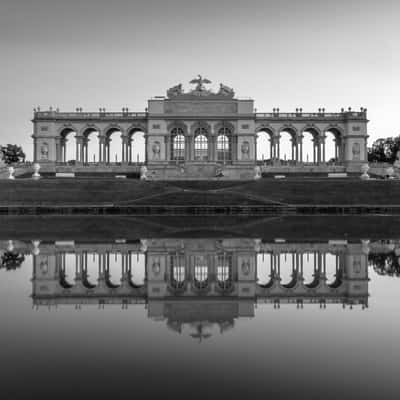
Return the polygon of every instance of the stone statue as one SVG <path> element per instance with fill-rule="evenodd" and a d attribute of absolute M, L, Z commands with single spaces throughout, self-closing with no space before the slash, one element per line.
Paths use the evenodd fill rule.
<path fill-rule="evenodd" d="M 49 151 L 49 147 L 47 143 L 43 143 L 43 144 L 40 149 L 41 159 L 44 160 L 48 160 Z"/>
<path fill-rule="evenodd" d="M 148 248 L 148 243 L 146 239 L 140 239 L 140 251 L 142 252 L 146 252 Z"/>
<path fill-rule="evenodd" d="M 160 159 L 160 154 L 161 146 L 159 142 L 157 141 L 153 143 L 152 149 L 153 155 L 153 159 L 158 160 Z"/>
<path fill-rule="evenodd" d="M 254 170 L 255 176 L 254 174 L 254 179 L 257 180 L 261 178 L 262 177 L 261 174 L 261 170 L 260 166 L 255 166 Z"/>
<path fill-rule="evenodd" d="M 360 160 L 360 144 L 358 143 L 353 143 L 352 148 L 352 150 L 353 160 Z"/>
<path fill-rule="evenodd" d="M 234 97 L 234 90 L 231 88 L 227 86 L 220 83 L 220 88 L 217 94 L 229 97 Z"/>
<path fill-rule="evenodd" d="M 39 171 L 41 167 L 40 168 L 40 164 L 36 163 L 34 165 L 33 163 L 34 174 L 33 172 L 32 178 L 35 179 L 40 179 L 41 177 Z"/>
<path fill-rule="evenodd" d="M 152 270 L 154 274 L 155 276 L 156 274 L 156 276 L 160 274 L 161 270 L 160 261 L 160 259 L 155 259 L 153 262 L 152 266 Z"/>
<path fill-rule="evenodd" d="M 204 91 L 206 90 L 204 86 L 204 84 L 209 84 L 213 83 L 209 80 L 210 79 L 204 78 L 200 75 L 199 74 L 197 78 L 190 81 L 191 84 L 196 84 L 196 88 L 194 90 L 199 92 Z"/>
<path fill-rule="evenodd" d="M 368 164 L 366 163 L 361 166 L 361 171 L 362 173 L 361 178 L 362 180 L 366 180 L 370 179 L 370 177 L 368 173 L 368 172 L 370 168 Z"/>
<path fill-rule="evenodd" d="M 13 180 L 15 179 L 14 172 L 15 174 L 15 170 L 13 166 L 9 166 L 8 169 L 9 175 L 8 179 Z"/>
<path fill-rule="evenodd" d="M 183 94 L 182 84 L 177 84 L 179 85 L 174 86 L 167 90 L 167 94 L 168 98 L 170 98 Z"/>
<path fill-rule="evenodd" d="M 242 143 L 241 148 L 242 155 L 242 159 L 249 159 L 250 145 L 248 141 L 246 141 Z"/>
<path fill-rule="evenodd" d="M 250 260 L 243 260 L 241 267 L 243 275 L 247 276 L 248 275 L 249 275 L 251 269 L 250 264 Z"/>
<path fill-rule="evenodd" d="M 40 253 L 40 247 L 39 249 L 40 241 L 38 240 L 34 240 L 33 242 L 32 240 L 33 248 L 32 253 L 34 256 L 38 256 Z"/>
<path fill-rule="evenodd" d="M 141 166 L 140 171 L 140 179 L 143 180 L 147 180 L 148 178 L 147 176 L 148 170 L 146 166 Z"/>

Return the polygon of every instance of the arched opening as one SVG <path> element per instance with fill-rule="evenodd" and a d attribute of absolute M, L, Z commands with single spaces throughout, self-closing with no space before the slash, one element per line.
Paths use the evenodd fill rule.
<path fill-rule="evenodd" d="M 178 161 L 184 161 L 185 159 L 185 139 L 184 132 L 182 128 L 175 128 L 171 130 L 171 160 Z"/>
<path fill-rule="evenodd" d="M 186 278 L 185 265 L 185 258 L 184 254 L 174 254 L 170 256 L 171 279 L 170 280 L 171 286 L 175 289 L 183 289 L 185 282 Z"/>
<path fill-rule="evenodd" d="M 218 255 L 217 260 L 217 267 L 216 271 L 217 279 L 217 283 L 220 289 L 226 290 L 232 287 L 232 254 L 223 253 Z"/>
<path fill-rule="evenodd" d="M 107 286 L 111 288 L 116 288 L 120 286 L 121 279 L 122 265 L 122 255 L 119 253 L 112 253 L 106 252 L 106 256 L 105 279 Z"/>
<path fill-rule="evenodd" d="M 76 132 L 70 129 L 66 129 L 61 132 L 61 158 L 63 162 L 75 162 L 77 159 L 77 149 Z"/>
<path fill-rule="evenodd" d="M 316 141 L 315 140 L 316 136 L 317 136 L 316 132 L 311 131 L 309 130 L 305 130 L 302 135 L 303 136 L 302 143 L 302 161 L 305 163 L 316 163 L 317 161 L 317 157 L 316 150 L 314 145 Z"/>
<path fill-rule="evenodd" d="M 207 257 L 203 255 L 196 255 L 195 257 L 194 272 L 194 286 L 198 289 L 203 289 L 207 287 L 208 285 L 208 268 Z"/>
<path fill-rule="evenodd" d="M 231 140 L 232 134 L 230 129 L 225 127 L 223 127 L 218 131 L 217 142 L 217 160 L 224 163 L 228 161 L 231 161 Z"/>
<path fill-rule="evenodd" d="M 128 272 L 131 285 L 135 287 L 140 287 L 145 284 L 146 276 L 145 258 L 145 254 L 139 253 L 129 253 L 127 256 Z"/>
<path fill-rule="evenodd" d="M 87 129 L 83 134 L 84 138 L 84 144 L 83 153 L 84 159 L 82 160 L 86 163 L 94 162 L 98 162 L 100 160 L 99 155 L 99 133 L 96 131 L 91 129 Z"/>
<path fill-rule="evenodd" d="M 110 129 L 106 134 L 106 145 L 105 147 L 106 151 L 106 155 L 105 159 L 107 163 L 118 162 L 122 162 L 122 134 L 120 130 L 116 129 Z"/>
<path fill-rule="evenodd" d="M 343 278 L 343 272 L 340 266 L 340 256 L 337 254 L 327 253 L 325 256 L 325 267 L 326 281 L 327 285 L 333 288 L 337 288 L 342 284 Z"/>
<path fill-rule="evenodd" d="M 145 135 L 143 131 L 139 130 L 131 130 L 128 136 L 128 140 L 127 149 L 128 156 L 125 161 L 136 163 L 141 163 L 145 162 L 145 155 L 146 151 L 145 142 Z"/>
<path fill-rule="evenodd" d="M 295 253 L 280 253 L 278 256 L 278 262 L 281 281 L 280 282 L 283 287 L 291 288 L 295 286 L 297 282 L 297 272 L 295 264 Z"/>
<path fill-rule="evenodd" d="M 208 140 L 206 135 L 207 131 L 203 128 L 199 128 L 195 130 L 194 151 L 194 159 L 197 161 L 207 161 L 208 159 Z"/>
<path fill-rule="evenodd" d="M 75 253 L 62 253 L 60 256 L 61 265 L 60 266 L 60 276 L 59 274 L 60 281 L 60 285 L 65 288 L 72 288 L 75 284 L 75 279 L 77 271 L 76 258 Z"/>
<path fill-rule="evenodd" d="M 331 128 L 325 131 L 325 159 L 327 163 L 334 164 L 340 162 L 342 158 L 341 155 L 342 140 L 342 136 L 340 131 L 334 128 Z"/>
<path fill-rule="evenodd" d="M 281 162 L 285 163 L 289 163 L 296 160 L 296 154 L 294 145 L 295 141 L 296 134 L 293 130 L 285 129 L 280 132 L 279 145 L 279 158 Z"/>
<path fill-rule="evenodd" d="M 309 252 L 301 254 L 302 260 L 301 265 L 302 263 L 302 273 L 305 285 L 309 287 L 314 287 L 319 284 L 321 275 L 320 267 L 318 264 L 318 254 L 315 252 Z"/>
<path fill-rule="evenodd" d="M 258 161 L 269 162 L 271 161 L 272 157 L 272 138 L 273 134 L 271 131 L 267 130 L 260 130 L 257 134 L 256 144 L 257 152 L 256 156 Z"/>
<path fill-rule="evenodd" d="M 257 254 L 257 284 L 263 287 L 269 287 L 272 285 L 274 276 L 273 265 L 273 253 L 266 253 L 262 252 L 262 253 Z"/>
<path fill-rule="evenodd" d="M 84 280 L 88 283 L 88 286 L 96 286 L 98 281 L 100 271 L 99 270 L 100 267 L 99 262 L 99 254 L 97 253 L 84 253 L 83 256 L 84 267 L 83 272 L 84 277 L 83 275 Z"/>

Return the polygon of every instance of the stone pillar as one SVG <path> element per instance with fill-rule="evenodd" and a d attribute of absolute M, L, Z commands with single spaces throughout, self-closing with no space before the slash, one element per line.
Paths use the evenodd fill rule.
<path fill-rule="evenodd" d="M 88 141 L 86 141 L 85 146 L 85 155 L 86 163 L 90 162 L 89 161 L 88 156 Z"/>
<path fill-rule="evenodd" d="M 270 160 L 273 160 L 274 158 L 274 150 L 273 141 L 273 137 L 270 136 L 269 138 L 270 146 Z"/>
<path fill-rule="evenodd" d="M 56 162 L 61 162 L 62 160 L 62 152 L 61 143 L 61 139 L 62 138 L 58 137 L 55 139 L 56 147 Z M 36 156 L 35 157 L 36 159 Z"/>
<path fill-rule="evenodd" d="M 321 155 L 320 156 L 321 160 L 320 161 L 324 163 L 325 163 L 326 155 L 325 142 L 326 136 L 321 136 L 320 139 L 319 143 L 320 145 L 320 151 Z M 321 147 L 322 145 L 322 149 Z"/>
<path fill-rule="evenodd" d="M 82 162 L 83 160 L 84 155 L 83 150 L 83 137 L 76 137 L 76 162 Z"/>
<path fill-rule="evenodd" d="M 317 140 L 314 136 L 313 138 L 313 163 L 315 164 L 317 160 L 317 153 L 316 148 L 317 144 L 316 140 Z"/>
<path fill-rule="evenodd" d="M 121 138 L 122 146 L 121 150 L 122 154 L 121 161 L 124 162 L 128 161 L 127 158 L 128 139 L 126 136 L 122 136 Z"/>
<path fill-rule="evenodd" d="M 211 161 L 215 161 L 216 159 L 216 152 L 217 154 L 216 147 L 216 139 L 215 135 L 211 135 L 209 136 L 208 151 L 208 160 Z"/>
<path fill-rule="evenodd" d="M 193 135 L 189 135 L 189 158 L 190 160 L 194 160 L 195 148 L 195 136 Z"/>
<path fill-rule="evenodd" d="M 184 155 L 185 162 L 190 160 L 191 159 L 190 155 L 191 151 L 190 145 L 191 139 L 190 141 L 191 137 L 190 136 L 186 136 L 185 134 L 184 139 Z"/>
<path fill-rule="evenodd" d="M 299 153 L 300 162 L 303 162 L 303 135 L 300 135 L 299 138 L 300 154 Z"/>
<path fill-rule="evenodd" d="M 66 142 L 64 138 L 62 141 L 62 147 L 63 157 L 62 155 L 63 162 L 67 162 L 66 157 Z"/>
<path fill-rule="evenodd" d="M 171 157 L 171 138 L 169 134 L 168 134 L 164 137 L 165 151 L 165 161 L 170 161 Z"/>
<path fill-rule="evenodd" d="M 127 137 L 126 150 L 125 161 L 129 163 L 132 161 L 131 158 L 132 141 L 132 137 L 130 136 Z"/>
<path fill-rule="evenodd" d="M 104 143 L 104 138 L 103 136 L 99 136 L 99 144 L 98 159 L 99 163 L 101 163 L 103 158 L 102 157 L 102 147 Z"/>
<path fill-rule="evenodd" d="M 276 157 L 277 155 L 277 160 L 280 160 L 280 139 L 281 137 L 280 134 L 277 138 L 277 152 Z"/>
<path fill-rule="evenodd" d="M 295 141 L 293 137 L 291 140 L 291 160 L 294 161 L 296 160 L 295 155 Z"/>

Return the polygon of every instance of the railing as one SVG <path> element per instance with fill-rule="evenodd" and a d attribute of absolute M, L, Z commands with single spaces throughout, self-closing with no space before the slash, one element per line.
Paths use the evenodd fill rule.
<path fill-rule="evenodd" d="M 305 113 L 301 112 L 287 113 L 276 112 L 268 113 L 255 113 L 256 119 L 264 119 L 262 118 L 271 119 L 290 119 L 294 118 L 309 119 L 338 119 L 359 118 L 366 119 L 366 112 L 363 111 L 357 112 L 346 111 L 348 112 L 332 113 L 319 112 L 311 113 Z"/>
<path fill-rule="evenodd" d="M 69 120 L 94 119 L 143 119 L 147 118 L 148 114 L 147 112 L 70 112 L 61 112 L 52 110 L 50 111 L 35 111 L 34 116 L 35 119 L 65 119 Z M 340 119 L 340 120 L 352 118 L 362 119 L 366 119 L 366 112 L 364 111 L 355 112 L 351 111 L 343 111 L 345 112 L 333 113 L 318 112 L 312 113 L 296 112 L 290 113 L 282 112 L 260 113 L 254 113 L 256 119 L 336 119 Z"/>
<path fill-rule="evenodd" d="M 147 117 L 147 112 L 68 112 L 46 111 L 36 111 L 34 114 L 35 119 L 98 119 L 129 119 L 136 118 L 143 119 Z"/>

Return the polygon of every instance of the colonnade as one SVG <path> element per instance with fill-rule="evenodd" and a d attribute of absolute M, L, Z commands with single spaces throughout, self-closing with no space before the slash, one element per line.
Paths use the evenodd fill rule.
<path fill-rule="evenodd" d="M 325 134 L 321 135 L 315 134 L 312 135 L 313 153 L 313 161 L 304 158 L 303 153 L 303 147 L 304 135 L 302 134 L 298 135 L 290 134 L 291 150 L 291 156 L 290 161 L 302 163 L 305 162 L 322 163 L 326 163 L 326 140 L 327 136 Z M 268 135 L 270 160 L 275 161 L 281 160 L 281 143 L 282 135 L 280 134 L 276 135 L 266 131 L 259 131 L 258 134 L 264 133 Z M 334 159 L 340 162 L 343 158 L 344 153 L 342 139 L 337 135 L 334 136 Z"/>
<path fill-rule="evenodd" d="M 137 257 L 139 253 L 112 253 L 108 252 L 95 254 L 97 257 L 98 276 L 96 284 L 90 280 L 88 265 L 88 257 L 94 254 L 85 252 L 79 253 L 68 253 L 74 256 L 75 261 L 73 266 L 67 264 L 67 253 L 63 252 L 61 253 L 56 253 L 56 269 L 59 273 L 60 280 L 64 280 L 64 284 L 67 283 L 74 285 L 67 280 L 73 278 L 68 274 L 72 271 L 74 271 L 74 282 L 81 281 L 87 286 L 95 287 L 103 282 L 108 282 L 108 286 L 113 285 L 111 282 L 111 266 L 110 257 L 118 255 L 120 258 L 120 262 L 117 266 L 121 272 L 117 279 L 114 279 L 115 287 L 120 286 L 121 283 L 130 281 L 133 284 L 131 280 L 135 267 L 132 261 L 132 257 Z M 142 267 L 145 272 L 145 258 L 144 258 Z"/>
<path fill-rule="evenodd" d="M 304 258 L 307 257 L 312 256 L 312 265 L 314 281 L 328 280 L 327 267 L 327 253 L 315 252 L 309 253 L 259 253 L 258 257 L 265 258 L 263 257 L 268 257 L 268 261 L 263 264 L 268 266 L 270 270 L 269 277 L 271 282 L 275 280 L 282 281 L 281 261 L 282 255 L 286 258 L 290 258 L 289 263 L 285 263 L 285 268 L 289 264 L 291 278 L 293 283 L 296 282 L 305 282 L 305 273 Z M 338 277 L 340 272 L 345 273 L 344 265 L 340 258 L 340 254 L 329 254 L 334 257 L 335 276 Z"/>
<path fill-rule="evenodd" d="M 89 158 L 89 144 L 90 140 L 89 136 L 75 136 L 75 161 L 83 163 L 97 162 L 102 163 L 110 163 L 115 161 L 110 153 L 111 136 L 98 135 L 98 146 L 97 157 L 91 161 Z M 138 162 L 138 159 L 134 160 L 132 154 L 133 144 L 133 140 L 132 136 L 121 135 L 120 161 L 124 163 Z M 67 158 L 67 149 L 68 135 L 59 138 L 56 143 L 56 162 L 65 162 L 69 161 Z M 147 155 L 144 147 L 143 152 L 144 150 L 143 159 Z"/>

